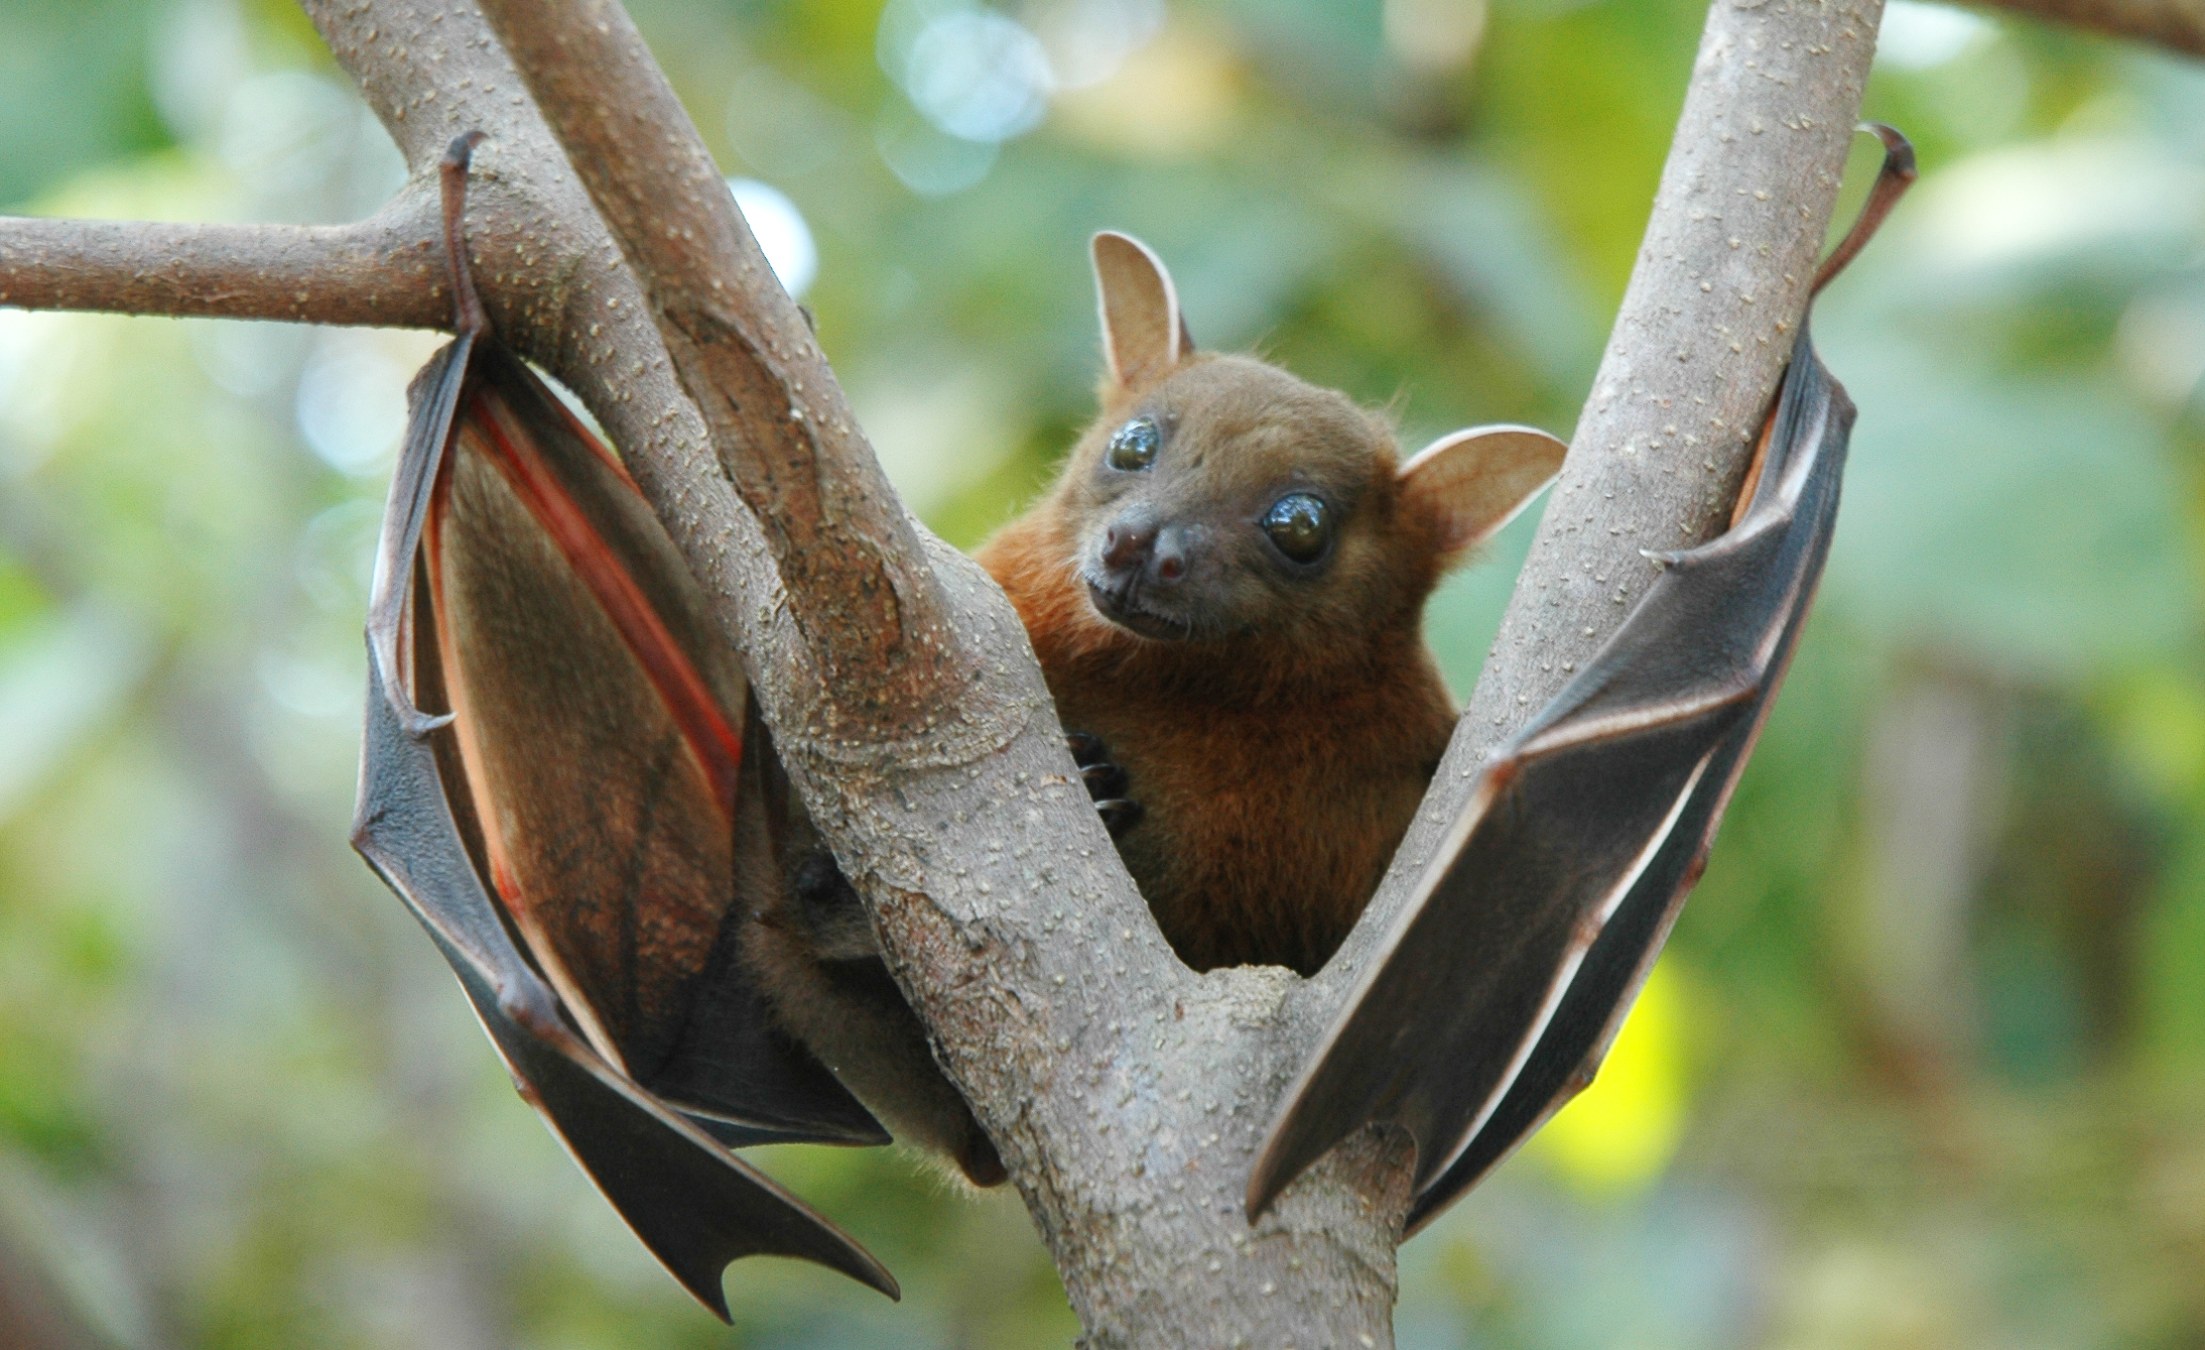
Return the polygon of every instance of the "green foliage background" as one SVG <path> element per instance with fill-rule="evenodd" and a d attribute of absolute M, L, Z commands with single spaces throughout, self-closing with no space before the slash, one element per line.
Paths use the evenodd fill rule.
<path fill-rule="evenodd" d="M 1863 409 L 1826 592 L 1703 883 L 1604 1081 L 1491 1183 L 1403 1251 L 1405 1346 L 2196 1346 L 2205 1329 L 2205 653 L 2196 604 L 2205 526 L 2205 71 L 2169 58 L 2031 25 L 1895 5 L 1868 110 L 1915 135 L 1926 171 L 1919 192 L 1816 316 L 1822 350 Z M 768 1163 L 876 1249 L 906 1283 L 904 1307 L 803 1267 L 754 1261 L 732 1272 L 733 1334 L 685 1302 L 515 1099 L 429 946 L 347 850 L 369 544 L 422 335 L 0 312 L 0 1329 L 40 1308 L 58 1346 L 1025 1346 L 1068 1341 L 1075 1324 L 1016 1200 L 968 1196 L 904 1156 L 785 1149 Z M 786 191 L 817 239 L 819 331 L 901 486 L 936 529 L 968 546 L 1018 509 L 1086 414 L 1097 361 L 1083 239 L 1098 226 L 1132 229 L 1168 258 L 1204 344 L 1251 348 L 1397 414 L 1410 443 L 1474 419 L 1571 425 L 1632 261 L 1702 18 L 1687 0 L 1041 1 L 997 10 L 1049 36 L 1075 16 L 1158 21 L 1099 85 L 1060 92 L 1037 127 L 993 149 L 934 130 L 896 81 L 898 32 L 959 7 L 950 1 L 640 0 L 633 7 L 726 168 Z M 0 209 L 45 214 L 310 221 L 363 215 L 399 181 L 397 159 L 296 12 L 271 0 L 10 0 L 0 11 Z M 1529 526 L 1435 602 L 1430 635 L 1466 693 Z"/>

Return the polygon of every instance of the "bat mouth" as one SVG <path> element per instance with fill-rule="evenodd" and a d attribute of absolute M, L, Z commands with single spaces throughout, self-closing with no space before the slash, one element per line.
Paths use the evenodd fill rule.
<path fill-rule="evenodd" d="M 1098 614 L 1111 623 L 1144 638 L 1162 641 L 1181 641 L 1192 637 L 1194 628 L 1190 620 L 1167 613 L 1144 602 L 1137 583 L 1130 578 L 1116 586 L 1109 586 L 1090 576 L 1083 576 L 1091 603 Z"/>

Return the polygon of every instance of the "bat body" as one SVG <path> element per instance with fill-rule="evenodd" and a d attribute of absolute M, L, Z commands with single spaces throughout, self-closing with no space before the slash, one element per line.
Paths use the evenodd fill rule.
<path fill-rule="evenodd" d="M 1363 910 L 1416 808 L 1454 727 L 1455 708 L 1421 635 L 1423 605 L 1443 574 L 1516 513 L 1557 470 L 1565 446 L 1543 432 L 1508 425 L 1455 432 L 1403 462 L 1385 420 L 1255 358 L 1195 352 L 1164 266 L 1136 240 L 1106 232 L 1093 245 L 1107 354 L 1101 415 L 1075 445 L 1050 493 L 978 553 L 1019 610 L 1066 728 L 1097 738 L 1123 776 L 1111 785 L 1141 810 L 1113 821 L 1119 850 L 1170 943 L 1191 967 L 1277 963 L 1310 974 L 1323 964 Z"/>
<path fill-rule="evenodd" d="M 692 1294 L 726 1317 L 717 1277 L 728 1259 L 758 1253 L 803 1256 L 894 1294 L 894 1280 L 855 1243 L 730 1151 L 765 1140 L 885 1143 L 883 1123 L 988 1185 L 1004 1171 L 882 964 L 867 914 L 787 786 L 735 656 L 715 641 L 701 592 L 617 461 L 489 331 L 467 276 L 460 228 L 466 137 L 445 164 L 446 230 L 461 335 L 423 370 L 385 525 L 369 622 L 370 682 L 356 844 L 420 920 L 447 959 L 519 1087 L 632 1227 Z M 1105 233 L 1094 241 L 1107 358 L 1101 412 L 1044 500 L 980 552 L 1024 619 L 1088 783 L 1165 935 L 1189 965 L 1322 966 L 1366 906 L 1453 731 L 1455 713 L 1418 629 L 1434 585 L 1554 475 L 1563 446 L 1527 427 L 1461 431 L 1402 461 L 1384 422 L 1261 361 L 1194 351 L 1167 271 L 1136 240 Z M 1495 762 L 1329 1042 L 1290 1098 L 1250 1186 L 1252 1213 L 1333 1142 L 1369 1120 L 1399 1120 L 1419 1141 L 1419 1219 L 1476 1179 L 1596 1064 L 1688 887 L 1795 636 L 1826 545 L 1848 410 L 1802 339 L 1749 511 L 1722 540 L 1679 556 L 1615 641 Z"/>

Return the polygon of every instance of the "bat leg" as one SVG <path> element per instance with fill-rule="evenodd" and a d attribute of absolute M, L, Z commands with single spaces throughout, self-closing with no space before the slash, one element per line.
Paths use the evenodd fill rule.
<path fill-rule="evenodd" d="M 792 866 L 789 885 L 749 924 L 744 936 L 746 961 L 765 991 L 780 1029 L 813 1051 L 902 1140 L 953 1160 L 966 1179 L 979 1188 L 1001 1183 L 1007 1175 L 999 1156 L 965 1103 L 936 1066 L 924 1030 L 889 972 L 856 891 L 826 849 L 813 846 Z"/>
<path fill-rule="evenodd" d="M 827 848 L 814 846 L 797 861 L 790 874 L 790 912 L 805 935 L 806 946 L 822 961 L 879 960 L 879 949 L 868 918 L 858 894 Z"/>
<path fill-rule="evenodd" d="M 1129 779 L 1124 769 L 1111 760 L 1104 742 L 1092 733 L 1072 732 L 1067 735 L 1068 746 L 1088 792 L 1112 837 L 1119 838 L 1142 819 L 1144 812 L 1140 802 L 1129 797 Z"/>
<path fill-rule="evenodd" d="M 950 1160 L 973 1186 L 990 1187 L 1007 1179 L 1000 1157 L 965 1102 L 935 1065 L 925 1031 L 888 970 L 862 899 L 793 797 L 765 790 L 756 799 L 780 802 L 777 886 L 768 887 L 742 936 L 745 963 L 760 984 L 781 1030 L 814 1052 L 899 1138 Z M 753 709 L 753 767 L 767 783 L 781 782 L 781 770 Z"/>

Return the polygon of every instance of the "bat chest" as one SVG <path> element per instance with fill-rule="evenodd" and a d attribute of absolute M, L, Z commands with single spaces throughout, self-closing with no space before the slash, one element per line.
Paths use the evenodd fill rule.
<path fill-rule="evenodd" d="M 1415 810 L 1453 724 L 1444 691 L 1435 688 L 1404 700 L 1340 700 L 1333 717 L 1285 716 L 1278 708 L 1081 707 L 1076 699 L 1063 712 L 1068 726 L 1095 731 L 1128 774 L 1130 794 L 1143 806 L 1142 818 L 1118 838 L 1119 851 L 1166 937 L 1184 961 L 1198 970 L 1237 964 L 1277 964 L 1310 974 L 1328 958 L 1364 908 Z"/>

